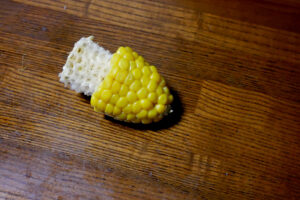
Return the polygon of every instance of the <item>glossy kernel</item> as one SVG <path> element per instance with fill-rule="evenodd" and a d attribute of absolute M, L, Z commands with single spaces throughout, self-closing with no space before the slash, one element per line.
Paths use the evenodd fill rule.
<path fill-rule="evenodd" d="M 140 81 L 139 80 L 135 80 L 130 86 L 130 90 L 134 91 L 138 91 L 141 87 L 142 86 Z"/>
<path fill-rule="evenodd" d="M 103 112 L 105 110 L 106 104 L 103 100 L 99 99 L 101 100 L 98 100 L 97 105 L 97 109 L 98 109 Z"/>
<path fill-rule="evenodd" d="M 142 110 L 135 116 L 139 119 L 142 119 L 146 117 L 147 117 L 147 111 L 146 110 Z"/>
<path fill-rule="evenodd" d="M 134 60 L 134 58 L 132 54 L 130 53 L 125 53 L 124 56 L 125 59 L 128 60 Z"/>
<path fill-rule="evenodd" d="M 125 70 L 121 70 L 117 73 L 116 78 L 116 80 L 120 82 L 121 83 L 123 83 L 125 79 L 127 76 L 128 72 Z"/>
<path fill-rule="evenodd" d="M 132 74 L 133 73 L 129 73 L 126 78 L 124 82 L 126 85 L 130 85 L 134 80 L 134 78 Z"/>
<path fill-rule="evenodd" d="M 157 114 L 157 110 L 155 109 L 153 109 L 149 111 L 148 114 L 148 118 L 151 119 L 155 118 Z"/>
<path fill-rule="evenodd" d="M 136 101 L 138 97 L 137 97 L 136 93 L 135 93 L 131 91 L 130 90 L 127 94 L 127 100 L 131 103 L 135 102 Z"/>
<path fill-rule="evenodd" d="M 94 107 L 97 103 L 97 98 L 93 95 L 91 98 L 91 102 L 90 100 L 91 106 L 93 106 Z"/>
<path fill-rule="evenodd" d="M 112 95 L 112 94 L 111 90 L 103 90 L 101 94 L 101 98 L 104 102 L 108 102 Z"/>
<path fill-rule="evenodd" d="M 151 72 L 150 68 L 148 66 L 144 66 L 142 69 L 143 75 L 146 76 L 150 76 Z"/>
<path fill-rule="evenodd" d="M 153 105 L 152 104 L 148 99 L 142 99 L 141 102 L 141 104 L 143 108 L 148 110 L 148 109 L 152 108 Z"/>
<path fill-rule="evenodd" d="M 151 78 L 151 80 L 158 82 L 160 80 L 160 76 L 157 72 L 153 72 L 150 78 Z"/>
<path fill-rule="evenodd" d="M 164 112 L 166 107 L 164 106 L 166 105 L 158 104 L 155 106 L 155 108 L 159 114 L 163 113 Z"/>
<path fill-rule="evenodd" d="M 151 73 L 157 72 L 157 70 L 155 66 L 151 65 L 150 68 L 150 70 L 153 72 Z"/>
<path fill-rule="evenodd" d="M 151 92 L 155 91 L 157 87 L 157 85 L 156 81 L 152 80 L 150 80 L 147 86 L 147 89 Z"/>
<path fill-rule="evenodd" d="M 128 92 L 128 86 L 124 84 L 123 84 L 120 89 L 119 94 L 121 96 L 126 96 Z"/>
<path fill-rule="evenodd" d="M 158 96 L 162 94 L 163 92 L 163 90 L 161 86 L 158 86 L 156 90 L 156 92 Z"/>
<path fill-rule="evenodd" d="M 149 77 L 144 75 L 141 79 L 141 82 L 143 86 L 147 86 L 150 80 L 150 78 Z"/>
<path fill-rule="evenodd" d="M 126 49 L 123 47 L 119 47 L 117 51 L 118 54 L 123 55 L 126 53 Z"/>
<path fill-rule="evenodd" d="M 116 106 L 120 107 L 121 108 L 125 107 L 126 106 L 128 102 L 126 98 L 127 97 L 120 97 L 116 104 Z"/>
<path fill-rule="evenodd" d="M 112 104 L 107 104 L 105 109 L 105 113 L 109 114 L 109 115 L 113 113 L 114 107 Z"/>
<path fill-rule="evenodd" d="M 114 54 L 112 57 L 110 63 L 111 61 L 111 66 L 116 65 L 114 64 L 118 63 L 121 57 L 119 54 Z"/>
<path fill-rule="evenodd" d="M 121 58 L 118 64 L 120 68 L 120 69 L 124 70 L 128 70 L 130 65 L 129 66 L 129 61 L 126 59 L 122 58 L 122 60 Z"/>
<path fill-rule="evenodd" d="M 168 99 L 167 95 L 165 94 L 161 94 L 158 99 L 158 103 L 161 104 L 166 104 Z"/>
<path fill-rule="evenodd" d="M 118 94 L 113 94 L 111 98 L 110 99 L 109 103 L 110 103 L 114 105 L 115 105 L 120 97 Z"/>
<path fill-rule="evenodd" d="M 135 113 L 139 113 L 142 107 L 139 101 L 138 101 L 132 104 L 132 112 Z"/>
<path fill-rule="evenodd" d="M 140 99 L 146 98 L 148 94 L 148 92 L 146 88 L 141 88 L 141 89 L 137 91 L 137 95 L 139 98 Z"/>
<path fill-rule="evenodd" d="M 132 105 L 130 104 L 129 104 L 123 108 L 123 112 L 127 114 L 130 113 L 131 113 L 132 109 Z"/>
<path fill-rule="evenodd" d="M 114 83 L 112 85 L 112 93 L 116 94 L 117 93 L 118 93 L 121 87 L 121 85 L 118 81 L 114 81 Z"/>
<path fill-rule="evenodd" d="M 152 92 L 150 93 L 149 93 L 147 97 L 152 103 L 156 103 L 157 101 L 157 97 L 156 93 Z"/>
<path fill-rule="evenodd" d="M 132 72 L 133 75 L 135 79 L 140 79 L 142 75 L 142 71 L 138 68 L 135 68 Z"/>
<path fill-rule="evenodd" d="M 115 106 L 113 111 L 113 115 L 118 115 L 122 112 L 120 108 L 116 106 Z"/>

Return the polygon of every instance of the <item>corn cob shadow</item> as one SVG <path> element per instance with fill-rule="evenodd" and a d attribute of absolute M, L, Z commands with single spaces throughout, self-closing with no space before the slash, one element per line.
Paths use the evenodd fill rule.
<path fill-rule="evenodd" d="M 169 128 L 179 123 L 181 119 L 181 117 L 184 111 L 178 93 L 170 88 L 170 91 L 174 98 L 173 103 L 172 101 L 171 108 L 172 112 L 171 112 L 161 120 L 159 122 L 155 122 L 150 124 L 139 124 L 141 123 L 136 124 L 127 122 L 119 121 L 109 116 L 105 115 L 105 119 L 106 119 L 112 122 L 135 129 L 142 130 L 151 130 L 156 131 Z"/>

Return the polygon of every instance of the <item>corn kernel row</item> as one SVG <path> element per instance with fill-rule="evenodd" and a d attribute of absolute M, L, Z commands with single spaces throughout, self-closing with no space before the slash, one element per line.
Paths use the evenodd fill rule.
<path fill-rule="evenodd" d="M 173 101 L 173 97 L 170 92 L 163 77 L 158 73 L 156 67 L 151 65 L 144 61 L 144 58 L 128 47 L 120 47 L 111 59 L 111 70 L 99 87 L 93 94 L 91 100 L 91 104 L 97 112 L 104 112 L 108 115 L 113 117 L 118 120 L 136 123 L 142 123 L 147 124 L 161 120 L 168 105 Z"/>

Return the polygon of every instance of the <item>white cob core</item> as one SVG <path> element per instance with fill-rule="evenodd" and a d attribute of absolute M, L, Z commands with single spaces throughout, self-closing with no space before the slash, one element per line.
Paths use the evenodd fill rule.
<path fill-rule="evenodd" d="M 108 73 L 110 69 L 110 61 L 112 54 L 108 51 L 103 48 L 93 41 L 94 36 L 86 37 L 81 38 L 78 42 L 76 42 L 73 49 L 70 53 L 64 66 L 63 67 L 63 71 L 59 74 L 60 82 L 64 83 L 66 87 L 69 86 L 73 90 L 79 93 L 83 93 L 88 96 L 92 95 L 104 79 Z"/>

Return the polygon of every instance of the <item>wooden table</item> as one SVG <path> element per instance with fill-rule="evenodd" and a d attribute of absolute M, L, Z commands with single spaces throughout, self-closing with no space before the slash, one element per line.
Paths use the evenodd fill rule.
<path fill-rule="evenodd" d="M 130 200 L 167 199 L 300 199 L 300 10 L 300 2 L 295 0 L 243 0 L 156 0 L 152 1 L 132 0 L 55 0 L 1 0 L 0 19 L 0 199 L 63 200 L 69 199 L 96 200 L 126 199 Z M 93 111 L 87 98 L 66 88 L 58 81 L 58 75 L 74 43 L 82 37 L 95 35 L 95 41 L 113 53 L 120 45 L 128 45 L 144 56 L 147 61 L 157 66 L 159 71 L 166 79 L 178 100 L 177 114 L 172 122 L 146 128 L 129 126 L 115 122 Z"/>

